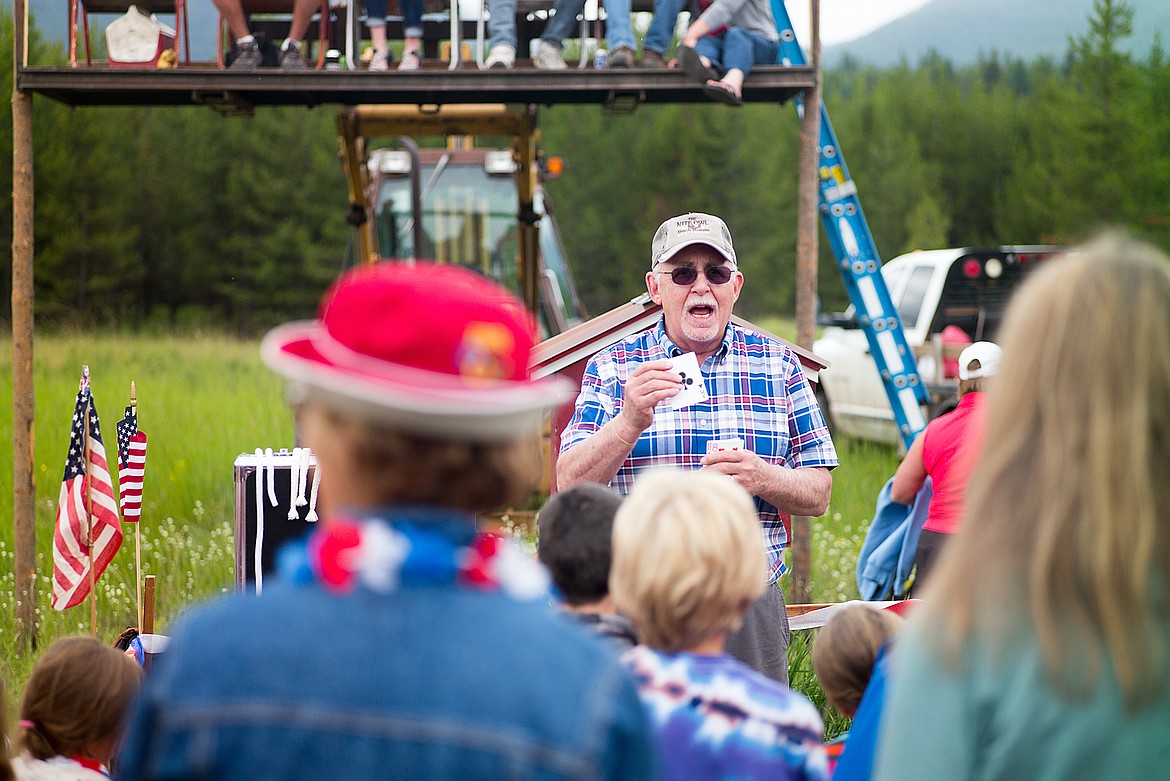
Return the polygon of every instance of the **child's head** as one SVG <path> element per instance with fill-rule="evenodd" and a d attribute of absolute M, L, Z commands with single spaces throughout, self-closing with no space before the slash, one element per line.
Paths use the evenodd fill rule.
<path fill-rule="evenodd" d="M 642 475 L 616 515 L 614 526 L 614 557 L 609 588 L 618 609 L 632 620 L 640 638 L 649 646 L 669 652 L 692 649 L 704 641 L 737 628 L 747 607 L 765 591 L 767 580 L 767 565 L 756 508 L 749 494 L 728 476 L 702 471 L 663 470 Z"/>
<path fill-rule="evenodd" d="M 21 747 L 34 758 L 47 759 L 56 756 L 85 756 L 104 761 L 112 754 L 116 736 L 130 705 L 140 686 L 142 671 L 134 660 L 92 638 L 78 636 L 61 638 L 54 642 L 36 665 L 28 681 L 20 709 Z"/>
<path fill-rule="evenodd" d="M 884 644 L 898 632 L 903 622 L 902 618 L 889 611 L 858 603 L 844 606 L 819 630 L 813 646 L 812 657 L 814 671 L 824 690 L 829 703 L 845 716 L 853 717 L 872 674 L 878 653 Z"/>
<path fill-rule="evenodd" d="M 557 493 L 543 507 L 538 515 L 539 528 L 538 557 L 547 568 L 565 603 L 574 608 L 602 601 L 609 593 L 608 581 L 612 555 L 612 529 L 614 516 L 622 502 L 621 495 L 601 485 L 585 483 Z"/>

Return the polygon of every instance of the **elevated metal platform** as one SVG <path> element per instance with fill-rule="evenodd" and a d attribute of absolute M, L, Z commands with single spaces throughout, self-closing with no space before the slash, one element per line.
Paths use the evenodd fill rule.
<path fill-rule="evenodd" d="M 628 109 L 640 104 L 677 103 L 708 103 L 697 83 L 678 70 L 621 69 L 546 71 L 518 67 L 514 70 L 428 69 L 411 73 L 375 73 L 339 70 L 282 71 L 278 69 L 235 71 L 196 65 L 174 69 L 30 67 L 17 71 L 16 88 L 48 97 L 71 106 L 159 106 L 204 105 L 227 111 L 246 111 L 259 106 L 286 105 L 298 106 L 380 104 L 457 104 L 462 103 L 595 104 Z M 812 67 L 761 66 L 753 70 L 744 88 L 744 101 L 751 103 L 782 103 L 814 84 Z"/>

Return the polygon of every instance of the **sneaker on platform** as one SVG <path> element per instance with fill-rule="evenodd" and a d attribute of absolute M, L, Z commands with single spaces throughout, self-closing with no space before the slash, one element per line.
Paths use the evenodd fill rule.
<path fill-rule="evenodd" d="M 286 39 L 280 53 L 279 66 L 285 69 L 307 69 L 307 64 L 305 60 L 300 42 L 289 39 Z"/>
<path fill-rule="evenodd" d="M 252 39 L 253 40 L 237 43 L 234 47 L 235 55 L 230 64 L 229 69 L 250 69 L 258 67 L 262 64 L 263 57 L 258 40 Z"/>
<path fill-rule="evenodd" d="M 508 44 L 496 44 L 490 48 L 489 52 L 484 64 L 484 69 L 511 69 L 515 61 L 515 47 Z"/>
<path fill-rule="evenodd" d="M 560 70 L 568 68 L 562 56 L 560 47 L 551 43 L 541 40 L 533 57 L 533 64 L 537 69 L 546 70 Z"/>

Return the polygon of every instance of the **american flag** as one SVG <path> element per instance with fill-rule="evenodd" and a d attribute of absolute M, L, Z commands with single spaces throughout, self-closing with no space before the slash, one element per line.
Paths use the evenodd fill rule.
<path fill-rule="evenodd" d="M 147 442 L 147 435 L 138 429 L 135 408 L 127 405 L 124 418 L 116 425 L 119 460 L 120 505 L 124 522 L 136 522 L 140 520 Z"/>
<path fill-rule="evenodd" d="M 69 446 L 59 500 L 53 546 L 54 575 L 52 607 L 61 610 L 76 606 L 85 600 L 90 591 L 89 569 L 92 559 L 95 581 L 103 573 L 121 545 L 122 533 L 114 490 L 101 437 L 98 415 L 89 386 L 87 367 L 77 396 Z M 86 435 L 87 425 L 89 453 L 86 457 Z"/>

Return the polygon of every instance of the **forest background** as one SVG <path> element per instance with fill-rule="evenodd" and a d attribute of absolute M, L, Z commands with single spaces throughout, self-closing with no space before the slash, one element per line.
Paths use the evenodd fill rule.
<path fill-rule="evenodd" d="M 331 109 L 270 109 L 246 118 L 224 118 L 204 108 L 69 108 L 40 97 L 34 101 L 35 154 L 36 298 L 38 328 L 113 326 L 129 330 L 214 329 L 251 337 L 277 321 L 311 315 L 321 292 L 343 267 L 351 230 L 345 221 L 347 199 Z M 1123 2 L 1098 0 L 1062 58 L 1019 59 L 992 54 L 960 67 L 938 53 L 883 69 L 847 60 L 824 73 L 824 97 L 882 258 L 917 248 L 1012 243 L 1071 243 L 1103 224 L 1122 225 L 1170 251 L 1170 64 L 1159 38 L 1145 55 L 1131 55 L 1122 45 L 1133 33 L 1132 10 Z M 642 291 L 650 236 L 661 219 L 692 209 L 724 215 L 733 231 L 748 284 L 737 310 L 749 318 L 793 312 L 798 122 L 791 106 L 750 105 L 740 110 L 700 104 L 641 107 L 629 116 L 607 116 L 598 107 L 558 106 L 541 111 L 544 149 L 567 159 L 567 174 L 548 185 L 582 300 L 594 315 Z M 0 297 L 10 298 L 11 169 L 0 167 Z M 819 283 L 825 310 L 840 309 L 848 302 L 824 240 Z M 35 62 L 65 61 L 60 45 L 46 43 L 34 30 L 31 40 Z M 0 103 L 0 154 L 11 157 L 10 100 Z M 12 62 L 12 18 L 0 9 L 0 56 Z M 6 69 L 2 84 L 10 95 L 13 73 Z"/>

